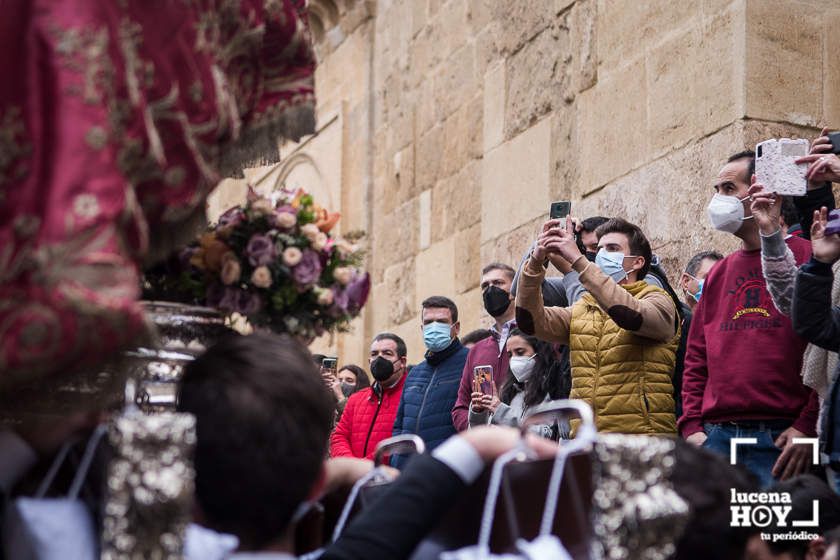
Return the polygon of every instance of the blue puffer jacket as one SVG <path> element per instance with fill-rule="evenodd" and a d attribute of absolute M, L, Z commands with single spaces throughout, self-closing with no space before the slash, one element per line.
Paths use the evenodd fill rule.
<path fill-rule="evenodd" d="M 452 424 L 451 411 L 456 401 L 461 377 L 468 353 L 467 349 L 456 338 L 447 348 L 437 353 L 427 352 L 425 361 L 412 368 L 405 383 L 394 426 L 393 435 L 416 434 L 424 440 L 428 452 L 457 432 Z M 406 456 L 394 455 L 391 461 L 392 466 L 400 468 L 405 464 Z"/>

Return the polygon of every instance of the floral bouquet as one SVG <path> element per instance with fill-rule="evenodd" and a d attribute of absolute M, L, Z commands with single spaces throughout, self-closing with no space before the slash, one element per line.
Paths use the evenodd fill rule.
<path fill-rule="evenodd" d="M 345 239 L 332 237 L 330 231 L 339 219 L 339 214 L 329 212 L 315 204 L 313 197 L 302 190 L 292 191 L 282 190 L 276 204 L 250 191 L 245 205 L 231 208 L 197 240 L 164 266 L 145 273 L 145 288 L 156 297 L 211 306 L 229 315 L 240 313 L 253 325 L 308 338 L 334 331 L 346 331 L 367 300 L 370 286 L 369 275 L 358 270 L 363 256 L 353 242 L 360 234 Z"/>

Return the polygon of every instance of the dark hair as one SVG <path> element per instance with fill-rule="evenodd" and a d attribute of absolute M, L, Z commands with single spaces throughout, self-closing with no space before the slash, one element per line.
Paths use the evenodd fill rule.
<path fill-rule="evenodd" d="M 571 387 L 571 379 L 563 374 L 559 358 L 552 345 L 533 336 L 529 335 L 518 329 L 514 328 L 510 332 L 508 339 L 515 336 L 522 338 L 535 350 L 535 366 L 530 378 L 523 385 L 517 382 L 514 375 L 509 374 L 499 391 L 501 401 L 508 405 L 519 390 L 524 390 L 524 407 L 531 407 L 542 403 L 547 394 L 551 400 L 568 397 Z"/>
<path fill-rule="evenodd" d="M 685 268 L 685 273 L 695 277 L 703 260 L 709 259 L 710 260 L 719 261 L 724 258 L 722 254 L 716 251 L 710 250 L 712 251 L 704 251 L 697 253 L 690 258 Z"/>
<path fill-rule="evenodd" d="M 652 259 L 652 251 L 649 242 L 641 229 L 637 226 L 621 218 L 612 218 L 596 228 L 595 232 L 599 240 L 605 235 L 609 233 L 619 233 L 627 236 L 629 248 L 633 255 L 643 257 L 645 262 L 643 266 L 638 273 L 637 279 L 642 280 L 647 275 L 651 265 Z"/>
<path fill-rule="evenodd" d="M 792 520 L 807 520 L 812 518 L 813 512 L 813 500 L 819 501 L 819 508 L 818 527 L 809 529 L 810 532 L 821 534 L 840 525 L 840 497 L 822 480 L 811 474 L 803 474 L 787 480 L 775 483 L 768 491 L 772 492 L 789 493 L 791 498 L 791 508 L 788 518 Z M 781 540 L 774 542 L 768 539 L 767 544 L 773 554 L 791 553 L 795 558 L 804 558 L 808 549 L 808 540 Z M 766 532 L 775 533 L 786 532 L 790 529 L 772 526 L 765 529 Z"/>
<path fill-rule="evenodd" d="M 477 329 L 472 331 L 461 337 L 461 341 L 463 345 L 469 344 L 473 344 L 485 339 L 491 336 L 492 332 L 487 329 Z"/>
<path fill-rule="evenodd" d="M 194 457 L 196 497 L 210 528 L 238 536 L 244 550 L 258 550 L 284 534 L 297 508 L 309 495 L 321 472 L 334 413 L 334 402 L 325 388 L 306 348 L 291 337 L 257 332 L 248 336 L 228 335 L 187 366 L 180 384 L 178 409 L 196 417 L 197 440 Z"/>
<path fill-rule="evenodd" d="M 602 216 L 594 216 L 582 220 L 580 224 L 582 232 L 590 233 L 595 231 L 598 227 L 610 219 Z M 586 249 L 579 234 L 576 238 L 576 243 L 581 253 L 586 253 Z"/>
<path fill-rule="evenodd" d="M 451 315 L 452 325 L 458 321 L 458 310 L 456 304 L 450 299 L 444 296 L 431 296 L 424 300 L 421 305 L 422 309 L 431 308 L 445 308 L 449 309 Z"/>
<path fill-rule="evenodd" d="M 494 270 L 500 270 L 504 272 L 508 275 L 510 279 L 513 279 L 517 272 L 510 266 L 506 264 L 498 262 L 494 262 L 487 265 L 482 269 L 481 274 L 483 276 L 490 272 Z"/>
<path fill-rule="evenodd" d="M 595 216 L 584 219 L 580 222 L 581 230 L 585 232 L 594 232 L 600 226 L 610 220 L 609 218 L 601 216 Z"/>
<path fill-rule="evenodd" d="M 398 357 L 405 357 L 407 354 L 407 347 L 403 339 L 397 335 L 392 333 L 387 332 L 383 332 L 376 335 L 371 343 L 383 340 L 390 340 L 395 343 Z"/>
<path fill-rule="evenodd" d="M 781 215 L 784 220 L 785 224 L 789 227 L 800 223 L 800 218 L 799 213 L 791 197 L 789 196 L 782 196 L 781 207 Z M 781 232 L 784 234 L 787 232 Z"/>
<path fill-rule="evenodd" d="M 823 535 L 826 547 L 827 548 L 834 544 L 840 543 L 840 527 L 838 527 L 824 533 Z"/>
<path fill-rule="evenodd" d="M 750 185 L 752 176 L 755 172 L 755 151 L 748 149 L 731 155 L 726 162 L 730 163 L 744 159 L 748 159 L 749 160 L 745 182 Z"/>
<path fill-rule="evenodd" d="M 743 492 L 755 492 L 760 490 L 756 478 L 743 467 L 730 465 L 727 458 L 677 438 L 673 440 L 675 444 L 673 469 L 669 477 L 674 489 L 687 503 L 690 509 L 690 516 L 686 527 L 676 545 L 674 560 L 742 560 L 750 536 L 757 533 L 757 528 L 731 527 L 730 496 L 731 490 Z"/>
<path fill-rule="evenodd" d="M 346 364 L 339 368 L 338 372 L 345 370 L 347 370 L 353 373 L 356 379 L 356 391 L 370 386 L 370 381 L 367 375 L 363 369 L 359 366 L 354 364 Z"/>

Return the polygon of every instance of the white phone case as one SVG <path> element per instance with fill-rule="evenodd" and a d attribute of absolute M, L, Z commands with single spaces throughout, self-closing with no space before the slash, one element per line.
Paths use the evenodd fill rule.
<path fill-rule="evenodd" d="M 755 169 L 758 182 L 764 185 L 766 191 L 773 192 L 783 195 L 802 196 L 806 194 L 807 184 L 805 177 L 807 165 L 794 163 L 794 159 L 808 154 L 809 142 L 804 139 L 772 139 L 759 143 L 756 147 L 756 162 Z"/>

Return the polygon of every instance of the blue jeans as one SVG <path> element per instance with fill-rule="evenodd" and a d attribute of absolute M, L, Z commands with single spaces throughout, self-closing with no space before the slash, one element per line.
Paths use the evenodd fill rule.
<path fill-rule="evenodd" d="M 737 445 L 737 464 L 744 466 L 759 478 L 762 488 L 766 488 L 772 485 L 775 481 L 771 473 L 773 467 L 781 452 L 774 443 L 781 433 L 791 425 L 790 421 L 778 420 L 769 421 L 729 422 L 718 424 L 705 423 L 704 428 L 707 438 L 703 445 L 707 449 L 721 454 L 730 460 L 730 439 L 735 438 L 757 438 L 757 445 L 741 444 Z"/>

